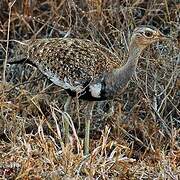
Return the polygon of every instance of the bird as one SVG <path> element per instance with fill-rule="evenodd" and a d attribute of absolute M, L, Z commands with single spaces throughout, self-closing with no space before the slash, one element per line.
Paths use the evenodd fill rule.
<path fill-rule="evenodd" d="M 67 100 L 64 106 L 64 111 L 69 113 L 71 105 L 72 99 L 76 97 L 83 100 L 87 101 L 87 109 L 85 123 L 84 155 L 89 155 L 90 123 L 92 120 L 92 115 L 95 103 L 97 101 L 111 100 L 123 92 L 131 78 L 134 74 L 136 70 L 139 58 L 143 50 L 151 44 L 160 41 L 166 40 L 169 38 L 158 29 L 151 26 L 139 26 L 134 29 L 130 40 L 128 57 L 127 62 L 123 64 L 119 56 L 104 46 L 99 43 L 85 39 L 71 38 L 49 38 L 29 40 L 24 41 L 21 45 L 24 44 L 23 48 L 17 48 L 16 55 L 17 59 L 12 61 L 8 61 L 8 64 L 15 64 L 26 63 L 35 67 L 43 74 L 54 84 L 64 89 L 68 95 Z M 64 122 L 65 124 L 65 133 L 66 139 L 68 139 L 69 133 L 69 124 Z"/>

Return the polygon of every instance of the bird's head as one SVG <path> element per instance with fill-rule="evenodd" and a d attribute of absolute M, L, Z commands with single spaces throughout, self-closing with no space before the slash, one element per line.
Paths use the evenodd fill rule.
<path fill-rule="evenodd" d="M 137 45 L 142 48 L 146 48 L 149 45 L 153 43 L 158 41 L 170 39 L 156 28 L 154 27 L 140 26 L 142 27 L 138 27 L 134 29 L 131 40 L 132 44 L 133 42 Z"/>

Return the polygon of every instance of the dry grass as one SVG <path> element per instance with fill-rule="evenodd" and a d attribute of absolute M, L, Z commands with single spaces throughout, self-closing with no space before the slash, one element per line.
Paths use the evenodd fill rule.
<path fill-rule="evenodd" d="M 137 25 L 148 24 L 153 25 L 175 38 L 170 42 L 165 42 L 153 45 L 145 51 L 139 62 L 136 76 L 130 83 L 125 93 L 113 102 L 113 106 L 110 102 L 98 103 L 94 112 L 91 134 L 91 154 L 87 157 L 83 156 L 84 123 L 86 103 L 74 101 L 72 107 L 73 113 L 70 119 L 72 135 L 71 141 L 67 146 L 63 142 L 62 116 L 65 116 L 62 108 L 66 98 L 65 91 L 54 86 L 34 68 L 23 65 L 0 67 L 0 76 L 2 80 L 0 86 L 0 178 L 5 179 L 105 179 L 170 179 L 177 180 L 180 176 L 180 152 L 179 143 L 180 111 L 179 107 L 180 91 L 179 69 L 180 57 L 180 19 L 180 6 L 179 1 L 164 0 L 142 1 L 136 0 L 132 1 L 118 0 L 68 0 L 26 0 L 22 1 L 18 0 L 13 1 L 9 5 L 6 0 L 0 0 L 0 59 L 6 59 L 13 57 L 14 49 L 19 41 L 32 38 L 57 37 L 71 37 L 86 38 L 101 43 L 119 55 L 125 63 L 127 58 L 129 38 L 132 31 Z M 112 113 L 111 106 L 115 109 Z"/>

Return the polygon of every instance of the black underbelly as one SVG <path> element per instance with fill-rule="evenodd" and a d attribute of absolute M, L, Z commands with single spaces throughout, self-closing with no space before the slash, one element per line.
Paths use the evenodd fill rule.
<path fill-rule="evenodd" d="M 83 93 L 78 94 L 74 91 L 69 90 L 71 89 L 66 89 L 66 92 L 70 95 L 68 96 L 74 97 L 78 96 L 79 99 L 90 101 L 102 101 L 107 100 L 112 98 L 107 98 L 103 92 L 99 95 L 101 96 L 97 98 L 92 96 L 88 88 L 86 89 L 85 90 L 85 91 L 81 92 Z"/>

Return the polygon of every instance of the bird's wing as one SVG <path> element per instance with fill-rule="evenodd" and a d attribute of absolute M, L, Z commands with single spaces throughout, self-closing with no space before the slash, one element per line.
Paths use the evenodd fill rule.
<path fill-rule="evenodd" d="M 25 41 L 23 48 L 18 48 L 17 54 L 24 55 L 38 67 L 40 71 L 44 74 L 54 83 L 66 89 L 74 87 L 75 88 L 79 87 L 81 88 L 88 84 L 86 82 L 90 82 L 108 72 L 111 72 L 112 70 L 121 66 L 121 62 L 117 56 L 109 50 L 103 46 L 88 40 L 73 39 L 65 38 L 51 38 L 49 39 L 38 39 L 31 41 Z"/>

